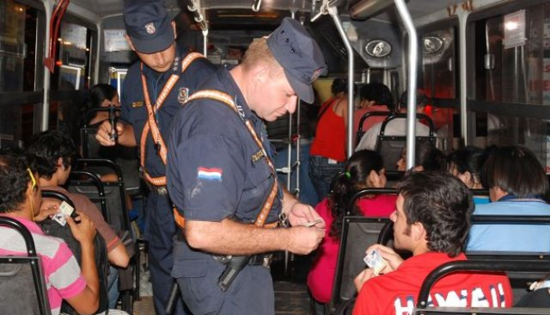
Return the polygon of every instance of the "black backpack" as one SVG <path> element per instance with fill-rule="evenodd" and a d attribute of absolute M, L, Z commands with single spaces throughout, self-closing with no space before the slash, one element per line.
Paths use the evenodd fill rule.
<path fill-rule="evenodd" d="M 97 233 L 94 239 L 95 262 L 98 271 L 100 295 L 99 300 L 99 308 L 96 313 L 107 311 L 109 305 L 107 287 L 107 283 L 109 268 L 109 264 L 107 258 L 107 249 L 105 241 L 101 235 Z M 38 223 L 45 234 L 63 239 L 65 241 L 80 265 L 81 265 L 81 247 L 79 242 L 73 236 L 68 224 L 64 226 L 51 219 L 47 219 L 42 222 Z M 61 313 L 66 313 L 72 315 L 79 315 L 67 302 L 63 301 L 61 309 Z"/>

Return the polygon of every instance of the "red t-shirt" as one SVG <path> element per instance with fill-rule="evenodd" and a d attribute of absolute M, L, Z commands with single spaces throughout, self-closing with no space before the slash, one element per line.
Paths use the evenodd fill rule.
<path fill-rule="evenodd" d="M 328 303 L 331 298 L 334 279 L 340 242 L 329 236 L 330 228 L 334 220 L 328 207 L 328 201 L 325 197 L 316 207 L 316 210 L 325 221 L 327 227 L 325 232 L 325 236 L 318 249 L 317 254 L 310 271 L 308 275 L 307 284 L 314 298 L 319 302 L 324 303 Z M 396 195 L 380 195 L 373 198 L 364 198 L 358 201 L 358 205 L 361 212 L 364 216 L 371 217 L 389 217 L 395 208 Z"/>
<path fill-rule="evenodd" d="M 345 141 L 346 139 L 344 117 L 338 116 L 334 111 L 333 107 L 339 102 L 345 102 L 345 98 L 331 98 L 320 107 L 322 112 L 327 105 L 328 107 L 322 114 L 318 122 L 315 137 L 311 145 L 310 152 L 311 155 L 326 157 L 343 163 L 346 159 Z"/>
<path fill-rule="evenodd" d="M 432 270 L 445 263 L 457 260 L 466 260 L 464 253 L 452 259 L 446 254 L 432 252 L 412 257 L 403 262 L 397 270 L 384 275 L 372 278 L 365 283 L 361 289 L 352 315 L 394 314 L 401 315 L 409 315 L 413 313 L 422 282 Z M 431 290 L 428 302 L 430 306 L 465 307 L 511 307 L 513 302 L 511 287 L 508 279 L 505 275 L 493 274 L 458 273 L 440 279 Z"/>

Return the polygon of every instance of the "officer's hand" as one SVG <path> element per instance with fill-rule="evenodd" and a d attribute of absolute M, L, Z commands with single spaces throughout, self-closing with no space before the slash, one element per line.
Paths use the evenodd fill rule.
<path fill-rule="evenodd" d="M 75 239 L 81 244 L 88 243 L 88 244 L 93 243 L 93 240 L 96 234 L 96 229 L 94 223 L 90 220 L 88 216 L 81 212 L 77 211 L 78 216 L 75 218 L 81 222 L 78 224 L 74 221 L 72 217 L 68 216 L 66 218 L 67 223 L 68 223 L 72 233 Z"/>
<path fill-rule="evenodd" d="M 313 208 L 309 205 L 297 202 L 292 207 L 288 216 L 288 219 L 291 226 L 310 226 L 314 223 L 314 227 L 324 230 L 326 226 L 325 222 Z"/>
<path fill-rule="evenodd" d="M 112 146 L 116 145 L 116 141 L 115 140 L 112 136 L 112 129 L 110 121 L 106 120 L 98 127 L 98 129 L 95 139 L 103 146 Z M 117 122 L 116 125 L 116 131 L 119 137 L 123 134 L 124 130 L 124 125 L 121 123 Z"/>
<path fill-rule="evenodd" d="M 292 227 L 288 229 L 289 234 L 290 234 L 288 242 L 287 250 L 293 253 L 305 255 L 308 254 L 317 248 L 319 244 L 322 240 L 325 234 L 324 229 L 320 229 L 313 226 L 313 227 L 298 226 L 296 227 Z"/>

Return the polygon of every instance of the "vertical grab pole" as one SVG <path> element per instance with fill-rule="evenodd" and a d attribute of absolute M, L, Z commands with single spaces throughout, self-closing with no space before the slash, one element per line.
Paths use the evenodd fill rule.
<path fill-rule="evenodd" d="M 206 30 L 202 30 L 203 40 L 203 53 L 204 57 L 207 57 L 207 52 L 208 34 L 208 29 L 204 29 Z"/>
<path fill-rule="evenodd" d="M 406 5 L 405 0 L 395 0 L 395 3 L 400 16 L 408 33 L 409 54 L 407 72 L 408 81 L 407 88 L 407 137 L 406 146 L 407 150 L 406 159 L 406 166 L 408 170 L 414 167 L 415 146 L 416 132 L 416 97 L 418 58 L 418 37 L 410 14 Z"/>
<path fill-rule="evenodd" d="M 352 47 L 344 30 L 340 19 L 338 15 L 338 11 L 336 7 L 330 5 L 330 2 L 327 8 L 329 14 L 332 18 L 335 25 L 345 45 L 348 56 L 348 107 L 347 120 L 348 122 L 346 136 L 347 141 L 346 146 L 347 157 L 349 158 L 352 154 L 354 150 L 352 143 L 353 135 L 353 100 L 354 92 L 353 94 L 354 78 L 354 52 Z"/>

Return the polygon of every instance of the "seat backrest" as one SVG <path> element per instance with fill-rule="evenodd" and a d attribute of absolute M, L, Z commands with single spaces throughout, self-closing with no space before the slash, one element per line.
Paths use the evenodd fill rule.
<path fill-rule="evenodd" d="M 334 283 L 331 304 L 332 309 L 341 303 L 350 299 L 357 293 L 353 281 L 354 279 L 366 266 L 363 260 L 365 255 L 365 251 L 369 246 L 377 243 L 380 232 L 386 223 L 390 221 L 388 218 L 368 218 L 360 216 L 346 216 L 343 221 L 342 234 Z"/>
<path fill-rule="evenodd" d="M 0 308 L 2 314 L 10 314 L 51 315 L 51 310 L 48 301 L 44 275 L 42 267 L 42 262 L 37 254 L 32 236 L 28 229 L 19 222 L 11 218 L 2 216 L 0 219 L 0 225 L 2 229 L 11 228 L 18 231 L 22 236 L 26 244 L 26 249 L 27 255 L 15 256 L 0 256 Z"/>
<path fill-rule="evenodd" d="M 101 146 L 95 138 L 97 131 L 97 127 L 83 127 L 81 130 L 82 152 L 83 158 L 102 159 L 106 159 L 110 160 L 117 165 L 120 169 L 124 184 L 125 189 L 131 194 L 138 194 L 141 189 L 141 180 L 139 174 L 139 162 L 136 148 L 128 147 L 120 145 L 116 145 L 112 147 Z M 111 166 L 104 163 L 95 165 L 92 162 L 92 165 L 88 165 L 87 169 L 99 175 L 103 175 L 115 172 Z"/>
<path fill-rule="evenodd" d="M 100 281 L 100 297 L 99 299 L 100 303 L 98 313 L 108 310 L 108 289 L 107 282 L 109 266 L 107 255 L 107 247 L 105 241 L 100 234 L 96 234 L 94 241 L 94 257 Z M 81 266 L 81 248 L 80 243 L 74 237 L 70 229 L 69 225 L 62 226 L 59 223 L 52 219 L 47 219 L 38 223 L 44 233 L 51 236 L 63 239 Z M 44 190 L 42 193 L 43 198 L 55 198 L 68 203 L 74 208 L 76 207 L 69 198 L 61 192 Z M 61 308 L 61 311 L 68 314 L 79 315 L 69 304 L 64 301 Z"/>
<path fill-rule="evenodd" d="M 106 221 L 113 226 L 119 231 L 130 231 L 131 229 L 125 195 L 124 184 L 122 180 L 122 170 L 113 162 L 106 159 L 79 159 L 76 161 L 77 169 L 85 170 L 89 170 L 90 167 L 101 166 L 109 167 L 112 169 L 112 173 L 117 174 L 118 181 L 101 182 L 103 189 L 104 195 L 99 197 L 104 199 L 106 210 Z M 82 186 L 76 190 L 79 192 L 88 195 L 98 194 L 98 191 L 94 190 L 94 185 L 89 185 L 86 188 L 86 183 L 74 182 L 75 185 L 79 185 Z M 73 183 L 72 179 L 70 183 Z"/>
<path fill-rule="evenodd" d="M 403 150 L 406 146 L 406 136 L 379 135 L 377 141 L 376 150 L 382 157 L 384 162 L 384 166 L 387 173 L 397 173 L 397 163 L 401 157 Z M 436 143 L 436 137 L 424 136 L 416 136 L 416 143 L 417 147 L 420 142 L 431 142 L 435 147 Z"/>
<path fill-rule="evenodd" d="M 423 283 L 420 290 L 414 314 L 446 314 L 452 311 L 452 314 L 548 314 L 548 308 L 541 313 L 539 309 L 524 308 L 518 309 L 503 309 L 477 308 L 473 309 L 467 308 L 452 308 L 454 309 L 435 307 L 427 307 L 430 291 L 437 281 L 442 278 L 453 273 L 460 272 L 492 273 L 497 272 L 533 272 L 546 273 L 550 272 L 550 264 L 546 261 L 542 261 L 533 255 L 531 259 L 527 258 L 510 260 L 506 259 L 499 259 L 495 261 L 487 260 L 452 261 L 441 266 L 432 271 L 426 278 Z"/>
<path fill-rule="evenodd" d="M 363 136 L 366 132 L 367 131 L 363 129 L 363 126 L 366 120 L 373 117 L 387 117 L 391 115 L 393 113 L 386 111 L 374 111 L 370 112 L 366 112 L 361 118 L 359 122 L 358 129 L 356 132 L 356 141 L 355 146 L 357 147 Z"/>

